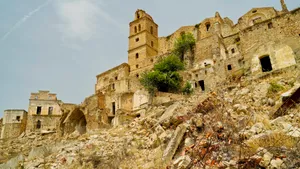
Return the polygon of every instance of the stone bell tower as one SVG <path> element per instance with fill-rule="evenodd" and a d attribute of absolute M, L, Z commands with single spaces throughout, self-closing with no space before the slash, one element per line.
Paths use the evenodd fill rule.
<path fill-rule="evenodd" d="M 128 59 L 128 63 L 130 66 L 130 76 L 134 76 L 138 77 L 141 73 L 150 68 L 154 61 L 154 57 L 158 55 L 158 25 L 154 21 L 151 16 L 142 10 L 138 9 L 135 13 L 135 17 L 133 21 L 129 23 L 130 29 L 129 40 Z"/>

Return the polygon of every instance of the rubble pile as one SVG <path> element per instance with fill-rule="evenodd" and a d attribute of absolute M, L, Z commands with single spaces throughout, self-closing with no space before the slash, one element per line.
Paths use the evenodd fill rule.
<path fill-rule="evenodd" d="M 185 99 L 157 105 L 150 105 L 135 112 L 139 116 L 128 123 L 121 123 L 109 129 L 100 129 L 81 134 L 77 131 L 61 137 L 52 133 L 21 135 L 18 139 L 10 140 L 1 140 L 1 161 L 0 168 L 26 168 L 30 169 L 37 168 L 109 168 L 113 169 L 138 168 L 163 168 L 180 169 L 189 168 L 193 169 L 208 168 L 266 168 L 270 169 L 291 168 L 300 168 L 300 105 L 288 109 L 286 114 L 275 118 L 271 115 L 283 104 L 282 96 L 283 92 L 286 100 L 286 92 L 298 84 L 294 77 L 283 77 L 278 75 L 278 77 L 273 77 L 250 80 L 243 78 L 224 87 L 221 87 L 210 93 L 196 93 Z M 284 90 L 277 91 L 271 87 L 274 83 L 283 86 Z"/>

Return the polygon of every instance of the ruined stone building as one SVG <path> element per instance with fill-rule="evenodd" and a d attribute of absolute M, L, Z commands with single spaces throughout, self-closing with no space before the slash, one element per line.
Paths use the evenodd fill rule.
<path fill-rule="evenodd" d="M 27 111 L 23 110 L 14 109 L 10 110 L 5 110 L 4 113 L 3 121 L 2 123 L 1 139 L 13 138 L 18 137 L 21 133 L 25 132 L 26 128 L 27 118 Z"/>
<path fill-rule="evenodd" d="M 129 25 L 129 34 L 128 63 L 124 63 L 107 71 L 97 75 L 97 82 L 95 86 L 95 92 L 99 99 L 99 107 L 108 114 L 110 120 L 114 117 L 118 111 L 123 112 L 131 112 L 139 109 L 143 104 L 148 103 L 148 95 L 143 89 L 139 82 L 139 78 L 142 73 L 147 70 L 151 70 L 158 59 L 171 53 L 176 39 L 180 37 L 182 33 L 192 33 L 196 41 L 194 52 L 185 54 L 184 61 L 187 65 L 187 69 L 184 73 L 184 81 L 189 81 L 197 92 L 208 91 L 232 77 L 244 75 L 259 76 L 263 74 L 292 66 L 300 62 L 300 7 L 289 12 L 286 6 L 284 0 L 281 0 L 282 10 L 277 10 L 272 7 L 254 8 L 239 18 L 238 23 L 234 24 L 232 20 L 227 17 L 222 17 L 217 11 L 214 17 L 207 18 L 195 25 L 181 27 L 171 35 L 164 37 L 158 37 L 158 26 L 152 17 L 143 10 L 138 10 L 135 12 L 134 19 Z"/>
<path fill-rule="evenodd" d="M 51 130 L 55 130 L 57 127 L 59 123 L 60 118 L 62 114 L 61 109 L 59 104 L 61 101 L 57 99 L 57 98 L 56 94 L 51 93 L 48 91 L 40 91 L 37 93 L 31 93 L 30 100 L 29 98 L 28 117 L 26 129 L 28 131 L 32 131 Z"/>
<path fill-rule="evenodd" d="M 96 76 L 97 80 L 95 87 L 95 94 L 85 99 L 83 103 L 79 105 L 65 104 L 60 105 L 61 101 L 57 100 L 56 94 L 52 94 L 47 91 L 39 91 L 39 93 L 32 93 L 29 101 L 28 116 L 26 128 L 27 131 L 35 131 L 60 129 L 62 133 L 71 133 L 76 130 L 83 134 L 86 130 L 91 130 L 117 123 L 120 114 L 134 114 L 137 112 L 151 101 L 148 94 L 140 84 L 139 79 L 143 72 L 151 70 L 156 62 L 160 59 L 168 55 L 172 52 L 176 40 L 184 33 L 190 33 L 194 36 L 196 43 L 193 52 L 188 52 L 182 57 L 186 65 L 186 70 L 181 72 L 185 81 L 189 81 L 197 93 L 205 92 L 213 90 L 215 86 L 220 85 L 234 77 L 238 77 L 245 75 L 250 78 L 258 77 L 280 69 L 292 67 L 300 62 L 300 8 L 289 11 L 286 6 L 284 0 L 280 0 L 282 9 L 278 10 L 272 7 L 254 8 L 249 11 L 239 18 L 236 24 L 227 17 L 222 17 L 217 11 L 213 17 L 207 18 L 200 22 L 194 25 L 180 27 L 178 30 L 168 36 L 162 37 L 158 36 L 158 25 L 151 16 L 141 9 L 137 10 L 134 15 L 133 21 L 129 23 L 129 27 L 128 62 L 119 65 Z"/>

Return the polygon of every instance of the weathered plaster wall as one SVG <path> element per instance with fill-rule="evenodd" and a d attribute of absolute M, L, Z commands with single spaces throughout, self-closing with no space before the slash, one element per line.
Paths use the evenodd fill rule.
<path fill-rule="evenodd" d="M 133 110 L 137 110 L 141 108 L 140 107 L 144 104 L 147 104 L 149 101 L 149 95 L 147 91 L 141 90 L 139 90 L 135 92 L 133 96 Z"/>
<path fill-rule="evenodd" d="M 255 25 L 240 32 L 241 44 L 241 52 L 245 59 L 246 63 L 245 67 L 251 67 L 251 72 L 255 74 L 261 73 L 260 68 L 259 62 L 259 58 L 265 55 L 269 55 L 271 59 L 271 63 L 275 70 L 289 66 L 295 63 L 293 57 L 295 57 L 296 62 L 298 59 L 300 54 L 299 49 L 300 38 L 299 34 L 300 30 L 300 9 L 297 9 L 287 14 L 282 15 Z"/>
<path fill-rule="evenodd" d="M 3 125 L 1 133 L 1 139 L 12 138 L 18 137 L 20 134 L 24 132 L 26 128 L 27 116 L 27 112 L 24 110 L 5 110 L 4 113 L 3 121 Z"/>
<path fill-rule="evenodd" d="M 278 15 L 278 12 L 272 7 L 268 7 L 266 8 L 255 8 L 251 9 L 251 10 L 241 17 L 240 17 L 238 21 L 239 29 L 242 30 L 248 27 L 253 26 L 253 25 L 266 20 L 273 18 Z"/>
<path fill-rule="evenodd" d="M 28 114 L 28 118 L 27 123 L 26 130 L 30 131 L 51 130 L 55 130 L 59 124 L 59 120 L 62 114 L 62 112 L 59 103 L 62 101 L 57 100 L 56 95 L 57 94 L 53 94 L 48 91 L 39 91 L 39 93 L 32 93 L 30 97 L 29 103 Z M 41 109 L 41 112 L 38 112 L 38 109 Z"/>
<path fill-rule="evenodd" d="M 109 90 L 112 91 L 122 92 L 128 88 L 127 81 L 127 77 L 129 76 L 130 68 L 128 64 L 126 63 L 124 63 L 120 65 L 109 70 L 98 75 L 97 76 L 97 84 L 96 82 L 95 89 L 96 93 Z"/>

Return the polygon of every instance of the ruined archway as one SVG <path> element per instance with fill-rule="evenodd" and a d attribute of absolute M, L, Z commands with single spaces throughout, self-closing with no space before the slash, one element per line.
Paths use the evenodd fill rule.
<path fill-rule="evenodd" d="M 79 132 L 81 134 L 87 133 L 86 132 L 87 121 L 84 114 L 79 108 L 75 108 L 66 118 L 63 123 L 64 123 L 64 134 L 69 134 L 74 132 L 75 131 Z"/>

